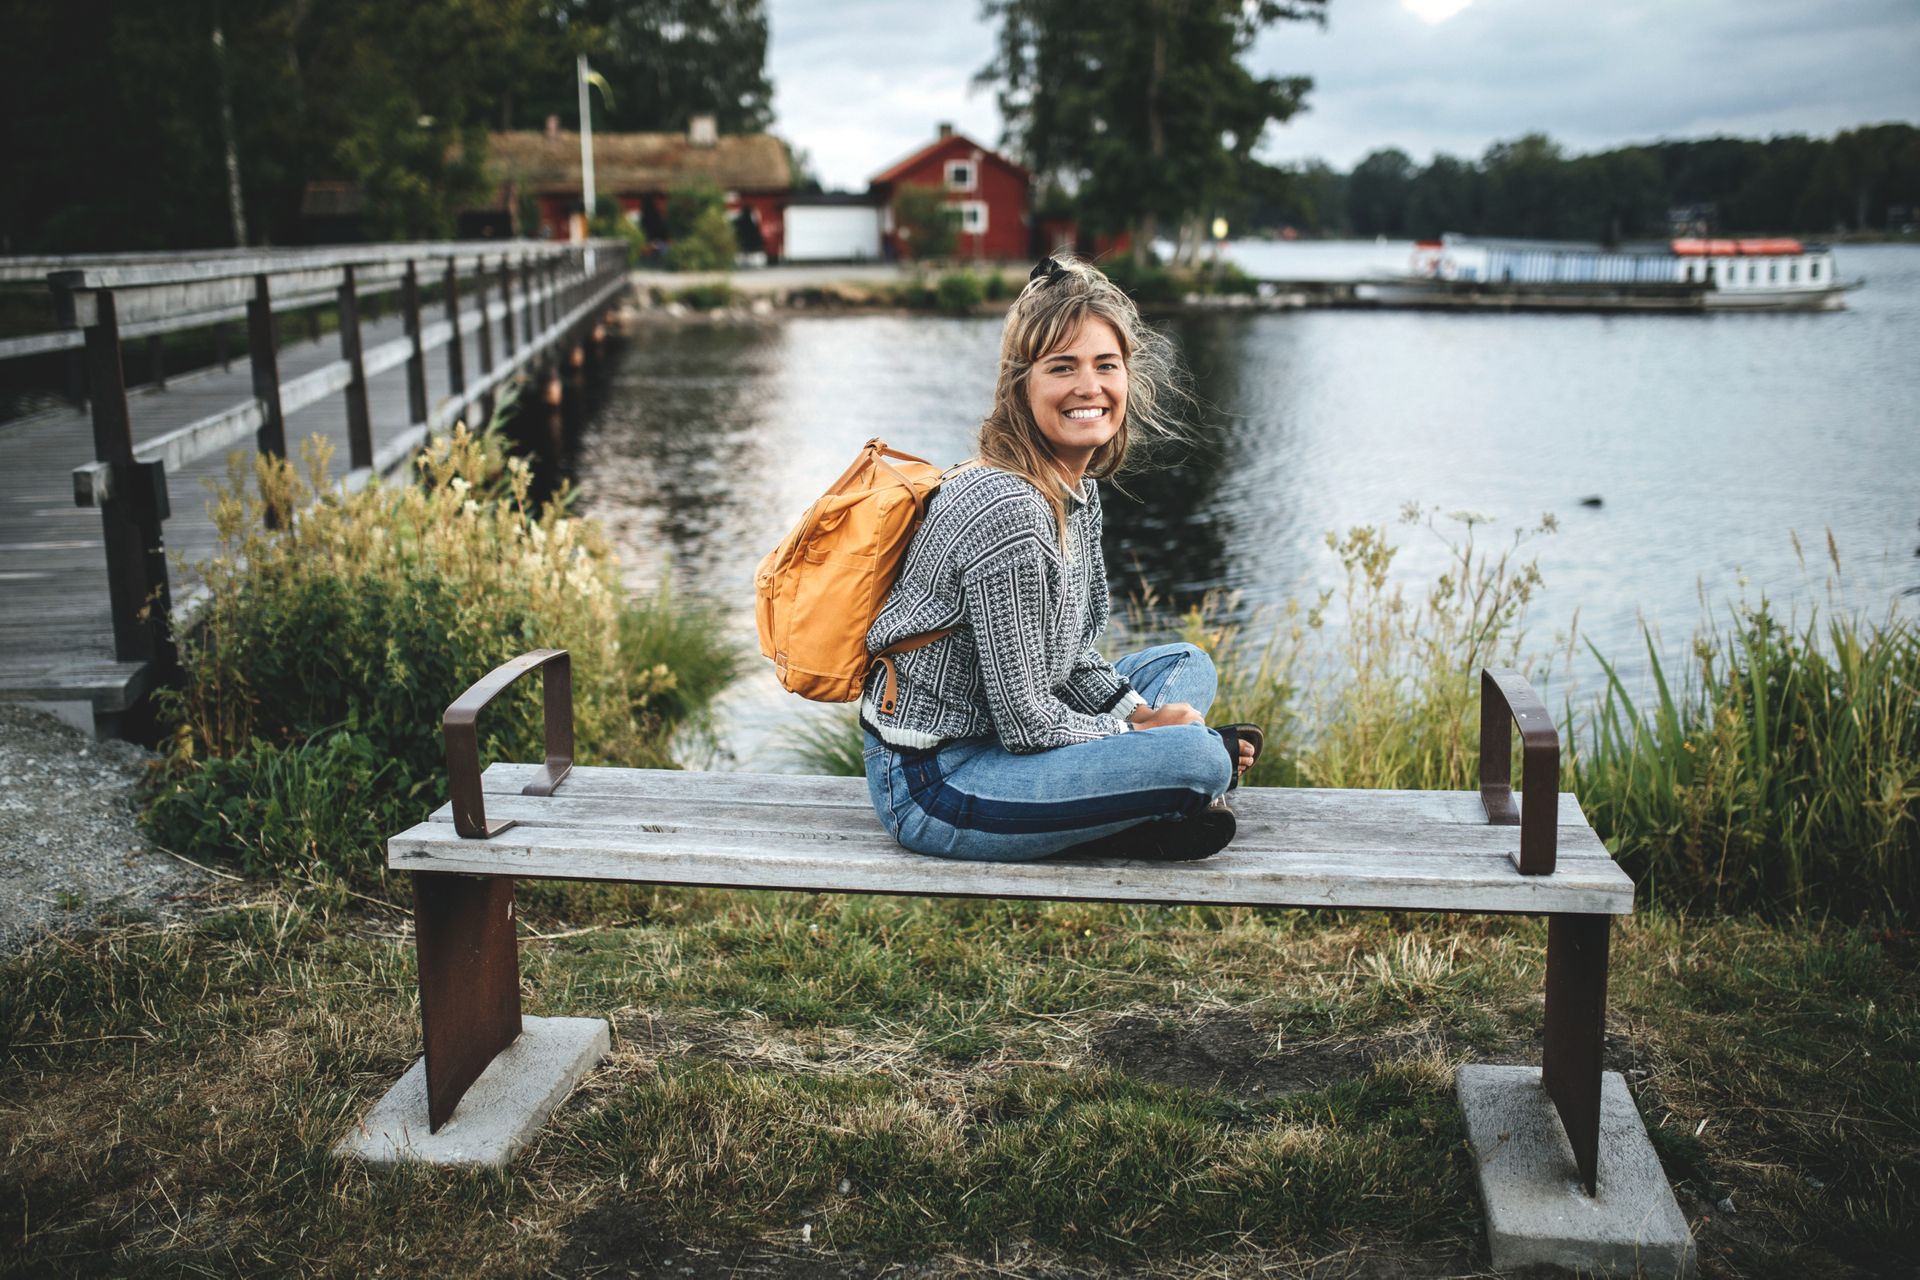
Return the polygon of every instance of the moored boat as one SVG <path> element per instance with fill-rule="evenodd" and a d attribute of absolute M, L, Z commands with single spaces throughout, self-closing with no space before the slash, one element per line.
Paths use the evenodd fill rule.
<path fill-rule="evenodd" d="M 1840 281 L 1829 248 L 1791 238 L 1690 238 L 1612 249 L 1595 244 L 1448 237 L 1416 243 L 1408 276 L 1368 281 L 1358 294 L 1381 305 L 1480 309 L 1684 311 L 1755 310 L 1817 311 L 1841 309 L 1846 291 L 1859 285 Z"/>

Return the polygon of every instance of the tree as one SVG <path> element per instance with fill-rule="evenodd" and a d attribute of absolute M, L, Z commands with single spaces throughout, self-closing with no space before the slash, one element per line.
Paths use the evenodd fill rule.
<path fill-rule="evenodd" d="M 530 78 L 522 100 L 510 113 L 522 127 L 539 127 L 549 113 L 571 122 L 577 115 L 572 56 L 584 52 L 613 89 L 613 103 L 603 109 L 602 127 L 630 131 L 683 131 L 693 115 L 713 114 L 722 133 L 762 132 L 772 123 L 772 86 L 766 71 L 769 28 L 763 0 L 559 0 L 548 7 L 545 21 L 557 54 Z"/>
<path fill-rule="evenodd" d="M 1479 175 L 1470 162 L 1442 154 L 1435 158 L 1411 180 L 1405 206 L 1405 232 L 1417 238 L 1436 239 L 1448 232 L 1461 231 L 1476 225 L 1479 215 Z"/>
<path fill-rule="evenodd" d="M 1362 235 L 1401 235 L 1406 232 L 1408 207 L 1413 187 L 1415 168 L 1409 156 L 1396 147 L 1372 152 L 1356 166 L 1348 180 L 1348 207 L 1354 230 Z"/>
<path fill-rule="evenodd" d="M 1482 160 L 1485 198 L 1483 209 L 1485 230 L 1497 235 L 1550 237 L 1560 233 L 1564 224 L 1562 202 L 1565 190 L 1563 178 L 1564 158 L 1560 146 L 1545 135 L 1536 133 L 1491 145 Z"/>
<path fill-rule="evenodd" d="M 916 261 L 929 261 L 952 256 L 957 240 L 957 211 L 946 202 L 944 191 L 935 185 L 908 184 L 901 187 L 894 200 L 894 215 L 901 239 L 905 242 L 909 255 Z"/>
<path fill-rule="evenodd" d="M 984 14 L 1000 21 L 997 53 L 975 82 L 996 84 L 1009 146 L 1038 174 L 1073 192 L 1081 222 L 1093 231 L 1131 231 L 1136 261 L 1143 263 L 1159 227 L 1200 218 L 1245 191 L 1252 154 L 1269 123 L 1286 120 L 1299 110 L 1312 83 L 1304 78 L 1255 77 L 1241 62 L 1257 35 L 1278 21 L 1324 21 L 1324 0 L 985 0 Z"/>

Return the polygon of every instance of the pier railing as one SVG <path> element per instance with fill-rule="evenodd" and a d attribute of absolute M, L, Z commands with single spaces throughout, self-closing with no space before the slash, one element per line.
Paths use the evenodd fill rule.
<path fill-rule="evenodd" d="M 286 416 L 343 392 L 348 444 L 347 486 L 355 489 L 403 464 L 429 436 L 474 413 L 489 419 L 500 385 L 524 369 L 549 361 L 626 286 L 625 250 L 618 242 L 561 243 L 481 241 L 210 254 L 141 255 L 139 260 L 104 260 L 47 273 L 62 332 L 45 336 L 82 349 L 96 460 L 73 471 L 75 502 L 101 509 L 106 545 L 115 652 L 119 661 L 167 660 L 170 595 L 162 526 L 169 513 L 166 474 L 251 438 L 258 453 L 286 456 Z M 224 324 L 245 319 L 252 394 L 156 437 L 135 442 L 121 358 L 126 341 Z M 279 376 L 277 315 L 326 306 L 338 312 L 339 358 L 290 380 Z M 408 421 L 377 449 L 368 405 L 368 379 L 402 365 L 406 371 Z M 361 307 L 369 297 L 396 293 L 404 333 L 372 347 L 362 346 Z M 427 354 L 445 348 L 447 395 L 428 404 Z M 476 338 L 477 369 L 466 369 L 466 335 Z"/>

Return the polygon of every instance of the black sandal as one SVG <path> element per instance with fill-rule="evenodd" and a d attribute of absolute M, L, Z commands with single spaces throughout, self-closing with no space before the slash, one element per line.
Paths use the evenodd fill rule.
<path fill-rule="evenodd" d="M 1200 811 L 1183 817 L 1151 820 L 1110 835 L 1069 847 L 1055 856 L 1090 856 L 1127 858 L 1146 861 L 1195 861 L 1209 857 L 1225 848 L 1237 833 L 1237 819 L 1231 808 L 1217 800 Z"/>
<path fill-rule="evenodd" d="M 1239 747 L 1242 742 L 1249 744 L 1253 751 L 1253 760 L 1246 766 L 1249 772 L 1257 762 L 1264 747 L 1264 731 L 1257 725 L 1241 723 L 1216 727 L 1214 731 L 1220 736 L 1229 756 L 1232 778 L 1228 790 L 1239 787 L 1243 774 L 1239 767 Z"/>

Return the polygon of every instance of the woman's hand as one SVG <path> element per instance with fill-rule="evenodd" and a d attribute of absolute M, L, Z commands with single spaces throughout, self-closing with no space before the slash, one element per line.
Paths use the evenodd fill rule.
<path fill-rule="evenodd" d="M 1137 730 L 1191 723 L 1204 723 L 1204 717 L 1188 703 L 1167 703 L 1160 708 L 1138 707 L 1128 718 L 1133 728 Z M 1235 775 L 1243 775 L 1255 761 L 1255 750 L 1252 743 L 1243 739 L 1239 743 L 1239 757 L 1235 765 Z"/>
<path fill-rule="evenodd" d="M 1137 708 L 1129 717 L 1129 723 L 1136 729 L 1147 729 L 1186 724 L 1204 724 L 1204 716 L 1188 703 L 1171 702 L 1157 708 L 1144 706 Z"/>

